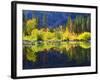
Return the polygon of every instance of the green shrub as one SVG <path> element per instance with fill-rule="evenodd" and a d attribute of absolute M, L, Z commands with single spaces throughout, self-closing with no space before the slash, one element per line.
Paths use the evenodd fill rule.
<path fill-rule="evenodd" d="M 90 40 L 91 38 L 91 33 L 89 32 L 83 32 L 85 33 L 81 33 L 78 37 L 79 40 Z"/>

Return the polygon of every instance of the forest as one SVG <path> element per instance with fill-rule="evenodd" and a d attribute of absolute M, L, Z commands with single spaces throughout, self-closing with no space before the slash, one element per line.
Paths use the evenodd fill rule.
<path fill-rule="evenodd" d="M 45 14 L 43 17 L 43 21 L 42 19 L 44 25 L 40 28 L 38 26 L 39 22 L 39 18 L 37 17 L 33 17 L 30 19 L 23 19 L 23 40 L 32 41 L 49 41 L 53 42 L 60 41 L 90 41 L 91 37 L 91 32 L 90 34 L 91 27 L 90 16 L 83 16 L 77 15 L 74 20 L 70 17 L 72 16 L 68 16 L 68 19 L 65 24 L 66 24 L 65 26 L 61 25 L 58 26 L 53 28 L 49 28 L 46 24 L 47 19 Z"/>

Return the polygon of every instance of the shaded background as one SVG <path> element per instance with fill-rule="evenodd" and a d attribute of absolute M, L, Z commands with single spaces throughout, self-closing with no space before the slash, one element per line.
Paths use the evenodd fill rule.
<path fill-rule="evenodd" d="M 77 16 L 87 17 L 91 15 L 87 13 L 79 13 L 65 12 L 59 12 L 45 11 L 41 11 L 27 10 L 23 10 L 23 14 L 24 20 L 28 20 L 33 18 L 31 17 L 36 18 L 39 20 L 38 27 L 40 28 L 45 25 L 46 26 L 50 28 L 53 28 L 54 26 L 54 28 L 58 26 L 62 25 L 66 27 L 66 25 L 69 15 L 73 21 L 76 17 Z M 43 20 L 44 16 L 46 20 L 46 23 L 42 22 L 45 20 Z"/>

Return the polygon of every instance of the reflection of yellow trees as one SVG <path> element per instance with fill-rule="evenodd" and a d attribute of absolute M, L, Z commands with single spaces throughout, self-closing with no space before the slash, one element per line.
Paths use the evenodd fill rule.
<path fill-rule="evenodd" d="M 91 44 L 90 46 L 90 43 L 86 42 L 83 43 L 83 42 L 78 43 L 81 45 L 79 46 L 85 49 L 90 48 Z"/>
<path fill-rule="evenodd" d="M 35 54 L 36 52 L 29 47 L 24 47 L 24 48 L 26 55 L 27 60 L 34 62 L 36 61 L 36 55 Z"/>
<path fill-rule="evenodd" d="M 88 54 L 89 56 L 89 52 L 88 51 L 90 50 L 88 50 L 90 47 L 90 43 L 88 42 L 54 42 L 56 43 L 48 42 L 43 42 L 39 44 L 37 43 L 39 42 L 35 42 L 35 45 L 31 45 L 31 48 L 30 45 L 23 45 L 27 47 L 23 49 L 27 50 L 26 51 L 25 54 L 26 52 L 26 56 L 27 60 L 34 62 L 35 62 L 37 57 L 36 57 L 38 53 L 38 52 L 45 51 L 45 50 L 48 51 L 52 48 L 53 49 L 60 52 L 61 53 L 63 53 L 69 56 L 70 60 L 74 59 L 78 61 L 79 63 L 83 62 L 81 61 L 84 60 L 86 56 L 89 57 Z"/>
<path fill-rule="evenodd" d="M 35 55 L 31 52 L 32 53 L 28 53 L 26 56 L 27 60 L 34 62 L 36 61 L 36 55 Z"/>

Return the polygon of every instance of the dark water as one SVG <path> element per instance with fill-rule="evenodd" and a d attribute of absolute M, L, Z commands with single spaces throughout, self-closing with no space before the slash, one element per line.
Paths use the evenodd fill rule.
<path fill-rule="evenodd" d="M 43 68 L 51 68 L 66 67 L 75 67 L 86 66 L 90 66 L 91 64 L 91 54 L 90 50 L 91 52 L 90 43 L 88 42 L 59 42 L 53 43 L 47 42 L 37 43 L 37 42 L 32 45 L 24 45 L 23 48 L 23 69 L 34 69 L 38 68 L 36 69 Z"/>

